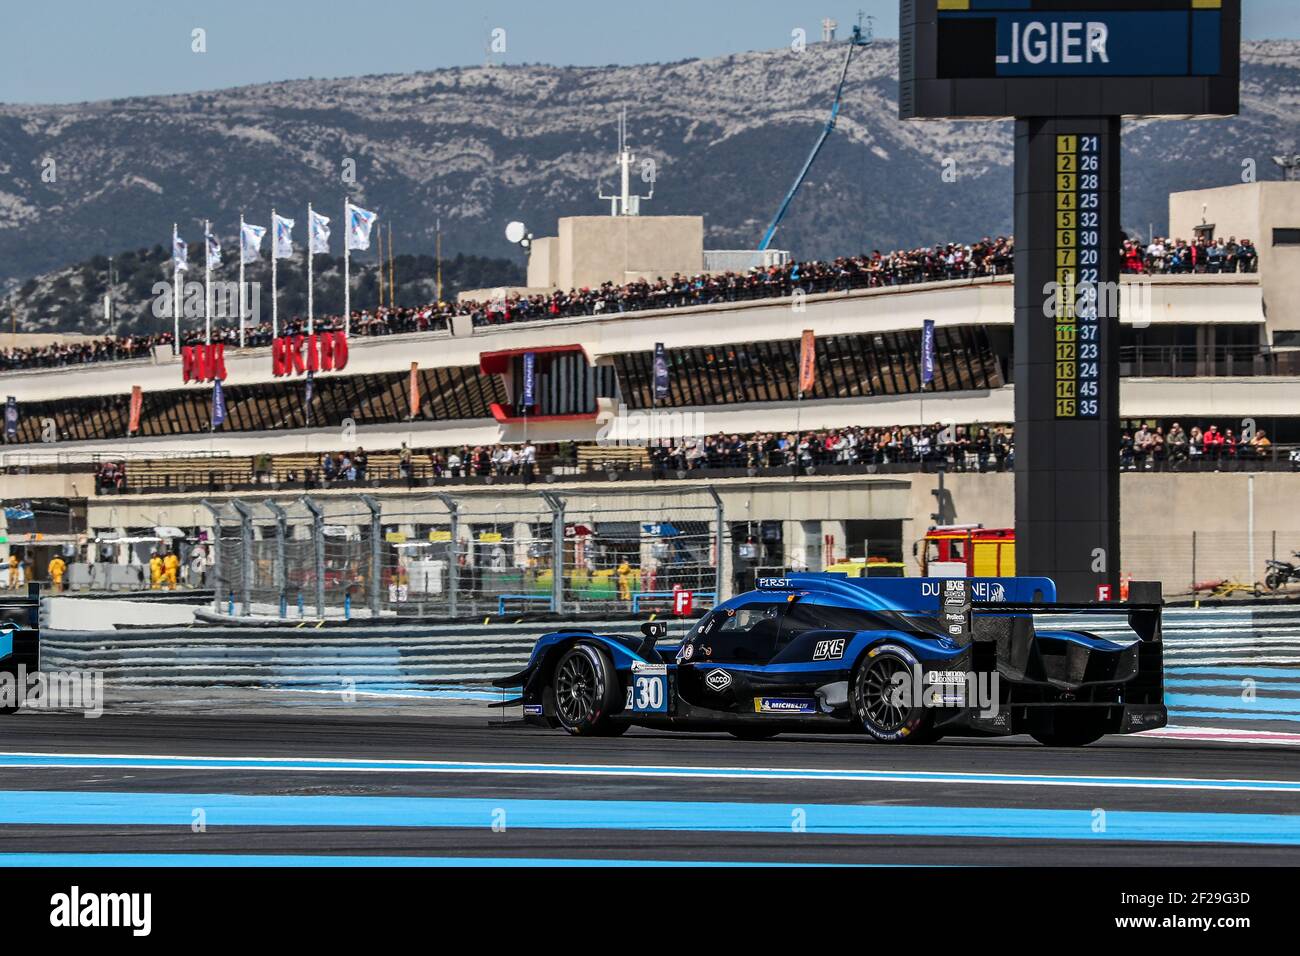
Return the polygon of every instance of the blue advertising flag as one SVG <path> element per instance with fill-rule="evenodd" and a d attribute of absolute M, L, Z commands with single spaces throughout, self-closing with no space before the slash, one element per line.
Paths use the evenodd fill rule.
<path fill-rule="evenodd" d="M 523 357 L 523 385 L 522 404 L 525 409 L 531 408 L 535 403 L 536 365 L 536 352 L 526 352 Z"/>
<path fill-rule="evenodd" d="M 656 401 L 667 398 L 669 393 L 669 373 L 664 343 L 655 343 L 654 362 L 654 397 Z"/>
<path fill-rule="evenodd" d="M 7 440 L 13 441 L 17 438 L 19 415 L 16 396 L 7 396 L 4 418 L 4 432 Z"/>
<path fill-rule="evenodd" d="M 923 324 L 922 337 L 922 353 L 921 360 L 923 385 L 933 382 L 935 367 L 935 321 L 926 319 Z"/>
<path fill-rule="evenodd" d="M 212 424 L 213 429 L 223 424 L 226 419 L 226 405 L 223 388 L 222 380 L 219 378 L 214 380 L 213 389 Z"/>

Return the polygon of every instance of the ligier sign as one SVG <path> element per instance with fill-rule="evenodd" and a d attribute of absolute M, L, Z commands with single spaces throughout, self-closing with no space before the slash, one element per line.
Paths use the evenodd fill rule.
<path fill-rule="evenodd" d="M 181 351 L 184 382 L 207 382 L 226 378 L 226 368 L 224 362 L 224 344 L 219 343 L 200 345 L 184 346 Z"/>
<path fill-rule="evenodd" d="M 308 335 L 283 336 L 274 340 L 272 350 L 274 376 L 283 376 L 322 371 L 340 371 L 346 367 L 348 359 L 348 346 L 346 334 L 342 330 Z"/>

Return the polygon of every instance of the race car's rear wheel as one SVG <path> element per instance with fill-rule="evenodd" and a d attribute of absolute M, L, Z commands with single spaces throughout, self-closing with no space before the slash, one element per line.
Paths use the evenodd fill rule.
<path fill-rule="evenodd" d="M 1075 747 L 1091 744 L 1106 734 L 1107 730 L 1103 722 L 1096 718 L 1083 714 L 1063 714 L 1057 716 L 1050 731 L 1031 731 L 1030 735 L 1042 745 L 1057 747 Z"/>
<path fill-rule="evenodd" d="M 851 690 L 851 704 L 855 715 L 867 733 L 876 740 L 888 743 L 926 743 L 938 738 L 932 729 L 935 712 L 924 707 L 914 691 L 918 684 L 919 665 L 911 654 L 903 648 L 892 645 L 884 645 L 873 649 L 860 663 L 854 673 Z"/>
<path fill-rule="evenodd" d="M 563 728 L 570 734 L 580 736 L 610 736 L 620 734 L 628 728 L 626 723 L 612 721 L 610 714 L 616 704 L 619 687 L 617 676 L 607 655 L 592 644 L 580 643 L 567 650 L 557 663 L 552 680 L 556 717 Z"/>

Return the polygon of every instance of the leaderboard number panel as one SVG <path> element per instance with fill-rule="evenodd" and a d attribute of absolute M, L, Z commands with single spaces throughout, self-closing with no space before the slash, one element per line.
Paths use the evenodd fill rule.
<path fill-rule="evenodd" d="M 1056 244 L 1055 365 L 1056 398 L 1055 411 L 1056 419 L 1099 418 L 1100 411 L 1102 354 L 1102 332 L 1098 320 L 1098 306 L 1105 252 L 1100 239 L 1105 231 L 1101 198 L 1101 138 L 1096 134 L 1057 133 L 1055 163 L 1056 178 L 1055 207 Z"/>

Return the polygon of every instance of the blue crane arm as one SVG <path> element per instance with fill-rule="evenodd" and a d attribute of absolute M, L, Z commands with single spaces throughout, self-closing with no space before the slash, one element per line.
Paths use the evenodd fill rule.
<path fill-rule="evenodd" d="M 811 151 L 763 236 L 758 248 L 760 252 L 768 250 L 778 227 L 821 150 L 836 125 L 848 69 L 855 49 L 862 44 L 855 29 L 854 37 L 849 43 L 832 106 L 829 118 Z"/>

